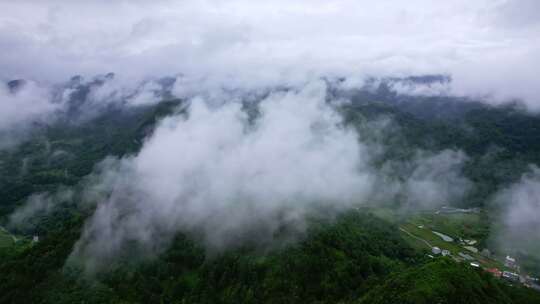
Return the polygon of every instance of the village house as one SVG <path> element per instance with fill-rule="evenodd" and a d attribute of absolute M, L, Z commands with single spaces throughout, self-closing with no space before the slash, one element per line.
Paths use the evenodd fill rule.
<path fill-rule="evenodd" d="M 509 280 L 509 281 L 518 282 L 519 280 L 520 279 L 518 274 L 508 271 L 504 271 L 502 274 L 502 278 Z"/>
<path fill-rule="evenodd" d="M 515 258 L 513 258 L 507 255 L 505 259 L 505 261 L 504 265 L 507 267 L 511 268 L 515 268 L 516 266 L 516 262 Z"/>

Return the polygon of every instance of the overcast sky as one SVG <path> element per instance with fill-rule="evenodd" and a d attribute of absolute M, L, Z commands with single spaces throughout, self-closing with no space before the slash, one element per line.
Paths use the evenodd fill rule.
<path fill-rule="evenodd" d="M 356 0 L 324 1 L 315 0 L 283 1 L 220 0 L 172 1 L 77 1 L 67 0 L 29 1 L 22 0 L 0 2 L 0 79 L 29 78 L 42 82 L 60 82 L 75 74 L 90 75 L 112 71 L 125 77 L 139 78 L 169 75 L 178 73 L 236 78 L 241 80 L 270 83 L 323 75 L 331 76 L 370 75 L 379 76 L 433 73 L 447 73 L 453 75 L 455 92 L 462 94 L 493 94 L 498 98 L 521 97 L 533 105 L 540 90 L 540 83 L 537 73 L 540 69 L 540 0 L 509 1 L 475 0 L 430 1 L 426 0 L 392 1 L 360 1 Z"/>

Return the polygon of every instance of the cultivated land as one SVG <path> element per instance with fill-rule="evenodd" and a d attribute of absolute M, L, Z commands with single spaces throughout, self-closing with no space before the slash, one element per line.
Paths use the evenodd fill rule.
<path fill-rule="evenodd" d="M 487 215 L 484 211 L 447 213 L 434 211 L 423 211 L 408 213 L 403 213 L 390 208 L 371 208 L 370 211 L 380 218 L 398 225 L 400 228 L 401 235 L 413 248 L 426 254 L 432 255 L 432 247 L 437 247 L 443 250 L 448 250 L 455 260 L 467 262 L 478 262 L 482 268 L 497 268 L 501 270 L 509 270 L 501 261 L 505 258 L 500 256 L 487 256 L 482 254 L 482 250 L 486 247 L 486 242 L 489 235 L 490 222 Z M 441 236 L 437 235 L 434 231 L 450 237 L 455 241 L 450 242 L 444 240 Z M 474 258 L 470 260 L 466 260 L 458 254 L 462 253 Z M 465 240 L 473 243 L 472 245 L 466 244 Z M 479 252 L 470 251 L 475 247 Z"/>

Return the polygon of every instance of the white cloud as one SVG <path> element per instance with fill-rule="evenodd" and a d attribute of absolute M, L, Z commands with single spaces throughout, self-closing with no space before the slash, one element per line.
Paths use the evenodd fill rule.
<path fill-rule="evenodd" d="M 95 214 L 87 224 L 75 254 L 93 258 L 118 253 L 128 240 L 136 240 L 151 252 L 157 244 L 165 242 L 178 230 L 200 230 L 209 248 L 220 248 L 230 245 L 259 230 L 258 241 L 270 241 L 274 232 L 286 222 L 302 222 L 305 214 L 318 204 L 340 208 L 363 200 L 370 194 L 372 175 L 366 166 L 369 158 L 366 148 L 357 142 L 356 133 L 339 126 L 340 118 L 324 101 L 326 87 L 321 83 L 309 85 L 299 92 L 277 93 L 267 98 L 261 105 L 261 116 L 254 126 L 248 126 L 248 118 L 239 103 L 228 103 L 217 108 L 209 107 L 199 98 L 193 99 L 188 118 L 182 115 L 165 118 L 152 136 L 147 141 L 136 157 L 120 160 L 115 169 L 104 171 L 106 176 L 113 176 L 113 180 L 105 178 L 112 189 L 109 198 L 99 203 Z M 100 177 L 97 185 L 103 185 Z"/>
<path fill-rule="evenodd" d="M 0 85 L 0 130 L 9 129 L 15 127 L 16 124 L 24 124 L 33 121 L 38 121 L 43 118 L 43 116 L 52 113 L 57 107 L 57 105 L 50 103 L 50 93 L 47 88 L 40 87 L 35 82 L 29 82 L 20 85 L 21 87 L 11 91 L 7 85 Z"/>
<path fill-rule="evenodd" d="M 49 120 L 54 113 L 62 105 L 50 102 L 51 96 L 50 90 L 31 81 L 30 82 L 20 83 L 17 88 L 10 89 L 8 85 L 0 84 L 0 149 L 9 148 L 21 141 L 34 124 L 44 123 Z"/>
<path fill-rule="evenodd" d="M 243 0 L 227 1 L 108 1 L 85 2 L 55 0 L 2 2 L 0 8 L 0 44 L 4 53 L 0 62 L 0 78 L 21 77 L 60 81 L 74 74 L 92 75 L 110 71 L 141 78 L 181 73 L 195 77 L 213 76 L 229 79 L 233 76 L 240 83 L 284 82 L 310 79 L 314 76 L 403 75 L 431 73 L 448 73 L 454 76 L 454 90 L 461 94 L 484 96 L 491 93 L 497 100 L 520 96 L 536 108 L 539 84 L 534 72 L 539 69 L 540 23 L 536 22 L 536 1 L 464 1 L 439 1 L 415 0 L 404 3 L 392 1 L 289 1 L 275 0 L 262 3 Z"/>
<path fill-rule="evenodd" d="M 307 215 L 324 210 L 325 216 L 332 216 L 333 212 L 370 202 L 394 200 L 400 195 L 406 195 L 410 202 L 409 207 L 432 207 L 459 197 L 466 191 L 467 180 L 459 175 L 464 156 L 461 152 L 445 151 L 438 153 L 419 152 L 410 162 L 396 164 L 395 169 L 379 171 L 372 162 L 385 150 L 375 139 L 365 140 L 353 129 L 343 126 L 340 116 L 326 100 L 326 83 L 318 81 L 306 85 L 299 89 L 272 93 L 259 104 L 260 117 L 251 122 L 241 103 L 233 101 L 217 105 L 206 102 L 200 95 L 192 98 L 187 113 L 174 115 L 163 119 L 137 155 L 118 159 L 107 159 L 84 183 L 83 201 L 97 203 L 96 212 L 88 221 L 71 257 L 72 261 L 82 260 L 90 270 L 103 265 L 125 252 L 153 255 L 165 248 L 174 234 L 180 231 L 192 232 L 201 237 L 208 250 L 218 250 L 240 244 L 247 240 L 264 245 L 273 244 L 275 233 L 284 226 L 302 233 Z M 389 124 L 385 121 L 364 126 L 368 128 L 384 128 Z"/>

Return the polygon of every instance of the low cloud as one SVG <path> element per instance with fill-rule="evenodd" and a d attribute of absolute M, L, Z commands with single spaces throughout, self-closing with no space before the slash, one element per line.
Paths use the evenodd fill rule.
<path fill-rule="evenodd" d="M 128 252 L 142 256 L 153 256 L 166 248 L 172 237 L 179 231 L 193 233 L 200 238 L 208 250 L 213 251 L 252 242 L 265 246 L 274 243 L 276 233 L 285 227 L 300 234 L 304 229 L 306 217 L 315 213 L 330 216 L 335 212 L 368 203 L 375 199 L 390 200 L 407 196 L 410 208 L 427 208 L 432 201 L 434 206 L 463 194 L 455 188 L 467 182 L 459 173 L 461 163 L 465 158 L 461 152 L 445 151 L 438 153 L 418 152 L 414 158 L 386 172 L 375 166 L 373 160 L 378 157 L 384 148 L 362 138 L 353 128 L 344 125 L 340 115 L 326 99 L 327 85 L 319 80 L 296 90 L 278 91 L 269 95 L 258 104 L 259 117 L 252 121 L 239 102 L 229 102 L 215 106 L 198 97 L 192 99 L 186 113 L 164 118 L 137 155 L 118 159 L 108 159 L 98 166 L 95 173 L 85 181 L 84 201 L 97 203 L 95 213 L 88 221 L 69 261 L 82 261 L 88 269 L 94 270 Z M 383 179 L 396 187 L 380 186 Z M 376 123 L 371 126 L 385 126 Z"/>
<path fill-rule="evenodd" d="M 540 214 L 540 169 L 533 165 L 528 172 L 524 173 L 519 181 L 498 192 L 494 199 L 495 205 L 500 212 L 498 221 L 495 221 L 493 237 L 500 249 L 507 254 L 513 254 L 523 252 L 530 254 L 540 259 L 540 235 L 537 228 L 540 227 L 540 219 L 538 215 Z"/>
<path fill-rule="evenodd" d="M 232 102 L 213 108 L 199 98 L 192 99 L 188 116 L 181 115 L 165 118 L 135 157 L 118 160 L 112 171 L 104 171 L 112 187 L 108 199 L 99 203 L 95 214 L 88 223 L 74 253 L 99 260 L 121 249 L 128 240 L 136 240 L 151 252 L 157 243 L 165 243 L 178 230 L 200 230 L 208 247 L 218 249 L 240 242 L 256 233 L 260 242 L 270 241 L 274 232 L 288 222 L 302 222 L 312 203 L 339 208 L 352 205 L 368 198 L 373 180 L 368 165 L 370 157 L 365 147 L 358 143 L 355 132 L 340 125 L 340 117 L 324 101 L 326 86 L 321 82 L 309 85 L 297 92 L 280 92 L 272 95 L 260 103 L 260 116 L 253 125 L 239 103 Z"/>
<path fill-rule="evenodd" d="M 41 86 L 34 82 L 28 81 L 14 81 L 9 84 L 0 83 L 0 150 L 11 147 L 19 142 L 33 126 L 45 123 L 54 113 L 58 109 L 60 105 L 51 102 L 51 93 L 49 89 Z"/>
<path fill-rule="evenodd" d="M 70 202 L 73 198 L 74 192 L 72 188 L 60 187 L 60 189 L 53 193 L 40 193 L 31 195 L 26 201 L 27 202 L 9 216 L 8 224 L 9 228 L 23 230 L 30 228 L 33 228 L 31 223 L 27 220 L 30 220 L 37 216 L 45 216 L 51 213 L 61 203 Z"/>
<path fill-rule="evenodd" d="M 109 74 L 93 76 L 87 79 L 80 76 L 76 76 L 67 81 L 51 84 L 47 84 L 26 80 L 15 80 L 0 84 L 0 150 L 13 148 L 29 137 L 34 132 L 59 122 L 84 123 L 115 107 L 120 110 L 129 110 L 134 107 L 148 106 L 173 97 L 172 92 L 176 78 L 171 77 L 151 79 L 138 79 L 128 78 L 109 73 Z"/>
<path fill-rule="evenodd" d="M 410 77 L 402 79 L 397 79 L 391 80 L 386 83 L 390 89 L 399 95 L 416 96 L 447 96 L 452 95 L 452 79 L 449 77 L 440 75 L 428 76 L 430 75 L 422 77 Z"/>
<path fill-rule="evenodd" d="M 467 158 L 463 151 L 445 150 L 438 153 L 418 152 L 412 163 L 414 168 L 411 175 L 406 179 L 405 186 L 406 203 L 407 207 L 420 208 L 431 208 L 450 204 L 463 197 L 472 187 L 472 183 L 462 175 L 462 167 Z"/>

